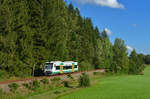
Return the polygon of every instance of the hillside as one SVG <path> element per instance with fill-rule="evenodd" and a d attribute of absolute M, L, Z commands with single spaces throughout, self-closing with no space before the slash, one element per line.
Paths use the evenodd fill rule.
<path fill-rule="evenodd" d="M 50 61 L 75 61 L 79 62 L 79 71 L 88 70 L 102 68 L 108 69 L 110 71 L 115 73 L 118 72 L 125 72 L 138 73 L 142 71 L 144 67 L 141 67 L 144 62 L 144 55 L 142 54 L 138 56 L 134 49 L 134 55 L 129 58 L 132 59 L 131 63 L 128 56 L 128 51 L 125 43 L 121 38 L 117 38 L 113 46 L 110 41 L 106 31 L 100 32 L 97 26 L 95 28 L 90 18 L 83 18 L 80 14 L 79 8 L 74 8 L 72 4 L 68 5 L 62 0 L 20 0 L 2 0 L 0 3 L 0 78 L 15 76 L 23 77 L 30 76 L 34 73 L 37 75 L 41 75 L 43 66 L 45 62 Z M 129 67 L 129 61 L 132 65 Z M 137 68 L 135 71 L 133 70 L 136 66 Z M 134 63 L 137 61 L 138 59 L 138 63 Z"/>
<path fill-rule="evenodd" d="M 3 0 L 0 4 L 0 62 L 0 66 L 1 70 L 7 71 L 10 75 L 21 76 L 27 76 L 32 74 L 32 69 L 35 64 L 37 73 L 42 66 L 45 62 L 55 60 L 59 60 L 63 61 L 70 60 L 77 61 L 81 64 L 84 64 L 88 67 L 82 67 L 79 69 L 92 69 L 96 68 L 101 64 L 108 64 L 108 62 L 104 62 L 99 60 L 104 60 L 106 56 L 107 57 L 112 57 L 111 53 L 111 49 L 112 45 L 107 37 L 100 36 L 100 33 L 97 27 L 94 27 L 90 18 L 82 18 L 78 9 L 79 8 L 73 8 L 72 4 L 68 5 L 62 0 L 41 0 L 43 1 L 35 0 L 30 1 L 28 0 L 13 0 L 7 1 L 9 0 Z M 105 57 L 101 54 L 105 51 Z"/>

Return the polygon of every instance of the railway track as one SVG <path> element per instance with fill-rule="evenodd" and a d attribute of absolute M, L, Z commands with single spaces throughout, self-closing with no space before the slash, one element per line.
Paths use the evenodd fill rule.
<path fill-rule="evenodd" d="M 2 81 L 1 80 L 0 85 L 4 84 L 15 83 L 20 82 L 33 80 L 38 79 L 48 78 L 59 77 L 60 77 L 68 74 L 59 74 L 61 75 L 57 75 L 45 76 L 40 76 L 28 78 L 24 78 L 16 80 L 10 80 Z M 76 72 L 75 73 L 71 73 L 71 74 L 82 73 L 80 72 Z"/>
<path fill-rule="evenodd" d="M 10 80 L 2 81 L 1 80 L 0 85 L 13 83 L 22 82 L 29 81 L 37 79 L 38 80 L 45 78 L 49 78 L 48 79 L 56 77 L 62 77 L 69 74 L 66 74 L 68 73 L 64 74 L 57 75 L 45 76 L 41 76 L 28 78 L 24 78 L 16 80 Z M 97 72 L 95 71 L 105 72 L 105 70 L 103 69 L 98 69 L 96 70 L 84 71 L 88 73 L 91 72 Z M 72 75 L 84 73 L 82 72 L 75 72 L 70 74 L 72 74 Z"/>
<path fill-rule="evenodd" d="M 67 75 L 69 74 L 61 74 L 63 75 L 58 75 L 44 76 L 34 77 L 28 78 L 24 78 L 16 80 L 11 80 L 1 81 L 0 84 L 0 89 L 4 90 L 6 92 L 10 91 L 9 90 L 9 89 L 8 85 L 12 83 L 23 84 L 24 83 L 28 83 L 32 81 L 33 80 L 42 80 L 43 78 L 52 79 L 55 77 L 60 77 L 62 81 L 63 80 L 69 79 L 67 77 Z M 105 71 L 105 69 L 99 69 L 95 70 L 85 71 L 87 74 L 92 75 L 93 75 L 93 72 L 99 72 L 104 73 Z M 73 72 L 75 73 L 71 73 L 74 78 L 77 79 L 78 79 L 78 77 L 84 72 Z"/>

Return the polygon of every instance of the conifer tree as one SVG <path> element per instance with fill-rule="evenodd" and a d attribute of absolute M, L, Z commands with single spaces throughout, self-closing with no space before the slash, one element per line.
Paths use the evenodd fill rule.
<path fill-rule="evenodd" d="M 111 65 L 113 54 L 112 45 L 110 41 L 106 31 L 104 30 L 101 34 L 101 38 L 103 51 L 101 57 L 102 61 L 101 59 L 101 66 L 104 68 L 108 69 Z"/>
<path fill-rule="evenodd" d="M 110 68 L 111 71 L 116 73 L 119 72 L 126 72 L 127 73 L 128 72 L 128 68 L 129 62 L 127 49 L 125 44 L 123 40 L 118 38 L 116 38 L 113 48 L 113 54 L 114 52 L 112 64 Z"/>
<path fill-rule="evenodd" d="M 138 55 L 135 50 L 135 48 L 131 53 L 129 58 L 130 58 L 129 72 L 131 74 L 138 74 L 142 72 L 145 67 L 143 64 L 144 64 L 143 57 L 142 59 L 141 55 Z"/>
<path fill-rule="evenodd" d="M 8 72 L 7 74 L 14 76 L 30 76 L 35 73 L 41 72 L 41 68 L 43 67 L 45 62 L 50 61 L 66 61 L 70 60 L 79 62 L 79 70 L 85 70 L 103 68 L 109 69 L 114 72 L 128 71 L 128 55 L 127 51 L 126 46 L 123 40 L 117 38 L 113 46 L 110 41 L 106 31 L 100 33 L 98 27 L 94 27 L 91 19 L 82 17 L 78 8 L 74 8 L 72 4 L 68 5 L 62 0 L 1 0 L 0 3 L 0 71 Z M 131 64 L 136 67 L 139 73 L 143 70 L 143 59 L 147 63 L 149 63 L 149 56 L 144 56 L 138 53 L 134 61 L 133 55 L 130 56 Z M 131 66 L 129 68 L 131 72 L 134 72 Z M 139 61 L 136 64 L 135 61 Z"/>

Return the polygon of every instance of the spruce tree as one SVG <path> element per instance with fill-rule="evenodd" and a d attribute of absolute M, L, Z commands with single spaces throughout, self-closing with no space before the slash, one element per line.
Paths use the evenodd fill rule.
<path fill-rule="evenodd" d="M 113 54 L 114 52 L 112 64 L 110 68 L 111 71 L 116 73 L 119 72 L 123 72 L 127 73 L 129 68 L 128 69 L 129 65 L 128 67 L 129 63 L 128 54 L 126 46 L 123 40 L 118 38 L 116 38 L 113 48 Z"/>
<path fill-rule="evenodd" d="M 101 34 L 101 39 L 103 51 L 101 57 L 101 66 L 104 68 L 108 69 L 111 65 L 112 60 L 113 56 L 113 52 L 112 45 L 110 41 L 106 31 L 104 30 Z"/>

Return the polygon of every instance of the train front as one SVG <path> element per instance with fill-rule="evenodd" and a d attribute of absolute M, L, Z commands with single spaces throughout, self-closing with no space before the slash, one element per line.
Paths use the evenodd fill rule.
<path fill-rule="evenodd" d="M 44 74 L 47 75 L 52 75 L 53 67 L 53 63 L 47 62 L 46 61 L 44 68 Z"/>

